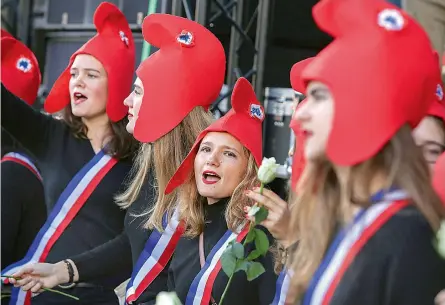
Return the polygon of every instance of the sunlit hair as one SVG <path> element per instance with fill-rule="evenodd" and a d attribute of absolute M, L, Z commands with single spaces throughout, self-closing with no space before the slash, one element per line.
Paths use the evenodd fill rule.
<path fill-rule="evenodd" d="M 148 182 L 147 176 L 150 171 L 155 177 L 156 185 L 151 187 L 157 187 L 157 196 L 155 204 L 145 213 L 149 217 L 145 227 L 151 228 L 155 228 L 162 232 L 162 218 L 166 211 L 171 215 L 177 201 L 176 191 L 168 195 L 164 195 L 164 191 L 169 180 L 173 175 L 190 150 L 199 134 L 213 121 L 212 113 L 206 111 L 201 107 L 196 107 L 174 128 L 168 133 L 153 143 L 149 144 L 143 144 L 136 158 L 132 171 L 130 183 L 126 191 L 116 197 L 116 201 L 121 207 L 128 208 L 138 197 L 143 184 Z"/>
<path fill-rule="evenodd" d="M 185 183 L 181 186 L 179 191 L 180 213 L 180 218 L 186 221 L 187 227 L 184 235 L 192 238 L 198 236 L 203 232 L 205 219 L 204 210 L 204 206 L 208 204 L 207 199 L 199 194 L 195 180 L 195 175 L 193 170 Z M 228 228 L 234 232 L 245 220 L 243 207 L 253 205 L 252 200 L 247 197 L 244 192 L 260 184 L 257 178 L 257 173 L 258 169 L 253 156 L 247 149 L 243 147 L 243 153 L 248 159 L 246 171 L 243 179 L 234 190 L 225 210 L 225 216 Z"/>
<path fill-rule="evenodd" d="M 349 185 L 346 189 L 342 189 L 333 167 L 330 162 L 324 160 L 308 162 L 297 188 L 297 196 L 291 204 L 291 222 L 289 230 L 298 236 L 298 246 L 290 255 L 291 267 L 295 273 L 292 279 L 291 290 L 297 293 L 299 299 L 307 288 L 309 283 L 326 252 L 330 242 L 333 238 L 338 227 L 352 219 L 352 203 L 361 207 L 366 207 L 370 205 L 369 199 L 372 195 L 370 190 L 371 180 L 381 173 L 386 179 L 384 188 L 396 186 L 406 191 L 410 197 L 413 203 L 424 216 L 433 230 L 437 230 L 441 219 L 445 213 L 440 200 L 432 188 L 428 168 L 421 151 L 415 144 L 411 135 L 411 129 L 407 126 L 403 126 L 393 137 L 378 154 L 363 163 L 351 167 L 347 181 Z"/>
<path fill-rule="evenodd" d="M 120 160 L 133 158 L 140 144 L 134 139 L 132 135 L 127 132 L 126 127 L 128 120 L 125 116 L 125 118 L 117 122 L 108 121 L 112 131 L 111 139 L 103 145 L 106 150 L 106 153 Z M 75 137 L 81 139 L 87 139 L 88 129 L 80 117 L 75 116 L 72 112 L 71 104 L 67 105 L 59 115 L 61 119 L 65 122 L 72 132 Z"/>

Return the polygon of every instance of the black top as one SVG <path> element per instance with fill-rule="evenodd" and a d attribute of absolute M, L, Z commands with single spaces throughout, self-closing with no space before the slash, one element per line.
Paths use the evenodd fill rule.
<path fill-rule="evenodd" d="M 434 298 L 445 286 L 445 260 L 440 258 L 433 245 L 434 234 L 426 220 L 416 208 L 411 206 L 401 210 L 379 229 L 373 237 L 367 242 L 346 271 L 333 295 L 330 305 L 413 305 L 434 304 Z"/>
<path fill-rule="evenodd" d="M 1 237 L 1 269 L 23 258 L 43 223 L 45 222 L 47 213 L 44 198 L 43 186 L 39 177 L 25 166 L 12 161 L 6 161 L 1 164 Z M 8 136 L 2 130 L 2 154 L 11 152 L 4 148 L 9 147 Z M 18 151 L 15 145 L 16 150 L 12 152 L 24 155 L 24 151 Z"/>
<path fill-rule="evenodd" d="M 2 126 L 31 153 L 41 171 L 45 194 L 45 201 L 50 212 L 60 195 L 70 181 L 81 168 L 95 156 L 89 140 L 75 138 L 70 130 L 63 122 L 34 110 L 12 94 L 2 84 Z M 116 239 L 121 241 L 124 246 L 126 238 L 123 232 L 125 212 L 116 205 L 113 198 L 116 193 L 122 191 L 122 183 L 131 168 L 131 162 L 119 161 L 102 180 L 75 217 L 64 231 L 51 249 L 47 257 L 46 262 L 56 262 L 83 253 L 90 251 L 104 260 L 112 259 L 110 253 L 106 252 L 105 244 Z M 109 265 L 108 269 L 101 270 L 101 276 L 90 280 L 95 283 L 113 288 L 128 278 L 131 273 L 131 253 L 127 251 L 119 257 L 119 264 Z M 76 265 L 83 281 L 82 275 L 86 275 L 97 267 L 85 261 L 75 260 Z"/>
<path fill-rule="evenodd" d="M 261 257 L 257 261 L 261 263 L 267 271 L 251 282 L 247 281 L 246 274 L 242 271 L 235 273 L 228 291 L 225 297 L 224 303 L 232 305 L 269 305 L 273 301 L 277 276 L 274 272 L 272 254 L 269 252 L 265 257 Z M 168 291 L 175 291 L 184 305 L 190 287 L 195 277 L 201 270 L 199 255 L 199 237 L 191 239 L 183 237 L 179 241 L 169 269 L 168 286 Z M 213 248 L 228 230 L 225 218 L 224 213 L 228 199 L 224 199 L 216 203 L 205 206 L 206 222 L 204 230 L 204 251 L 206 258 Z M 215 280 L 211 294 L 214 299 L 218 303 L 227 284 L 228 278 L 221 268 Z M 267 230 L 263 227 L 259 227 L 268 235 L 271 244 L 273 243 L 273 239 Z M 250 243 L 247 247 L 247 253 L 254 249 Z"/>

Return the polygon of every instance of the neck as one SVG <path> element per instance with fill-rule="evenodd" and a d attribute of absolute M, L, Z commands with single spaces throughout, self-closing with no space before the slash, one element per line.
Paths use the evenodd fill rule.
<path fill-rule="evenodd" d="M 351 191 L 355 198 L 366 201 L 369 199 L 368 196 L 376 193 L 381 190 L 389 187 L 387 181 L 388 181 L 387 176 L 382 170 L 373 173 L 369 180 L 365 179 L 361 177 L 351 177 L 351 167 L 335 166 L 335 171 L 338 178 L 342 192 L 342 194 L 347 194 L 346 190 L 351 187 Z M 352 183 L 350 179 L 354 179 Z"/>
<path fill-rule="evenodd" d="M 219 201 L 220 199 L 213 198 L 207 197 L 207 204 L 210 205 L 211 205 Z"/>
<path fill-rule="evenodd" d="M 92 118 L 82 118 L 83 123 L 85 124 L 88 129 L 87 136 L 91 143 L 93 149 L 96 153 L 102 149 L 103 147 L 109 140 L 112 135 L 112 130 L 106 113 L 105 115 Z"/>

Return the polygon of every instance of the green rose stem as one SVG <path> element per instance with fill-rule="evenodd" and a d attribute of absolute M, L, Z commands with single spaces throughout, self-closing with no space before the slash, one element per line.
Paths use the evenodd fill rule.
<path fill-rule="evenodd" d="M 59 294 L 73 299 L 78 301 L 80 300 L 79 298 L 69 294 L 53 289 L 49 288 L 42 288 L 42 290 L 51 292 Z M 2 278 L 11 278 L 16 280 L 20 280 L 20 278 L 16 278 L 12 276 L 6 275 L 1 275 Z"/>
<path fill-rule="evenodd" d="M 223 301 L 230 285 L 233 277 L 235 273 L 234 271 L 231 276 L 230 276 L 226 286 L 224 290 L 220 300 L 219 305 L 222 305 L 223 303 Z M 243 245 L 243 248 L 246 244 L 247 238 L 248 233 L 246 236 L 242 245 Z M 249 232 L 253 229 L 252 222 L 251 221 L 249 227 Z"/>

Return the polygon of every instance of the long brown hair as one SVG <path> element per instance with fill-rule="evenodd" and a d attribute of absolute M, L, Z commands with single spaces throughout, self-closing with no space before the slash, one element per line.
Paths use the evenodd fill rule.
<path fill-rule="evenodd" d="M 415 144 L 411 135 L 411 129 L 407 126 L 403 126 L 377 155 L 362 163 L 349 168 L 348 187 L 342 189 L 337 176 L 331 163 L 325 160 L 313 162 L 308 162 L 298 185 L 298 195 L 292 204 L 290 231 L 297 234 L 299 243 L 291 257 L 291 266 L 295 273 L 292 279 L 291 290 L 300 297 L 307 288 L 309 282 L 324 256 L 329 244 L 333 237 L 337 226 L 350 221 L 352 215 L 351 211 L 352 203 L 365 208 L 370 205 L 369 200 L 372 194 L 369 188 L 372 180 L 377 174 L 382 173 L 386 179 L 384 187 L 396 186 L 406 191 L 414 204 L 424 216 L 433 230 L 437 230 L 444 214 L 444 210 L 439 198 L 432 189 L 428 167 L 419 148 Z"/>
<path fill-rule="evenodd" d="M 196 184 L 195 179 L 194 171 L 192 171 L 187 181 L 180 187 L 179 196 L 179 204 L 180 218 L 186 220 L 187 227 L 184 235 L 192 238 L 198 236 L 203 232 L 205 219 L 204 218 L 204 207 L 207 203 L 207 199 L 199 194 Z M 257 174 L 258 169 L 253 156 L 245 147 L 244 153 L 248 160 L 246 172 L 243 179 L 235 189 L 226 207 L 225 215 L 227 226 L 230 230 L 235 231 L 245 220 L 243 208 L 246 206 L 250 206 L 254 203 L 243 193 L 247 190 L 259 185 Z"/>
<path fill-rule="evenodd" d="M 112 130 L 112 135 L 105 147 L 108 154 L 120 160 L 133 158 L 138 148 L 139 144 L 126 130 L 126 126 L 128 122 L 127 117 L 117 122 L 108 121 Z M 69 127 L 76 138 L 87 139 L 88 128 L 83 122 L 81 118 L 74 115 L 71 109 L 71 104 L 65 107 L 61 113 L 61 118 Z"/>

